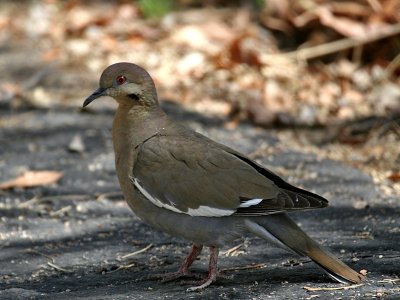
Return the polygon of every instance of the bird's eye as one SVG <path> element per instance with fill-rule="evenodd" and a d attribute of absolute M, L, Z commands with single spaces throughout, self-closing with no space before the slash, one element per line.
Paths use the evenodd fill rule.
<path fill-rule="evenodd" d="M 127 80 L 125 76 L 118 76 L 116 79 L 117 84 L 120 85 L 124 84 L 126 81 Z"/>

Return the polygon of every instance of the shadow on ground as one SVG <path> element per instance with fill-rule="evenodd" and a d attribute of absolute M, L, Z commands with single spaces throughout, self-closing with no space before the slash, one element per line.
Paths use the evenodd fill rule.
<path fill-rule="evenodd" d="M 318 295 L 319 299 L 365 299 L 384 296 L 388 299 L 395 299 L 399 295 L 400 229 L 400 207 L 397 199 L 382 197 L 370 177 L 361 171 L 334 161 L 320 159 L 311 154 L 291 151 L 278 151 L 272 156 L 260 157 L 258 161 L 271 168 L 281 167 L 290 172 L 296 170 L 289 179 L 292 183 L 304 186 L 329 198 L 332 206 L 322 210 L 293 214 L 294 218 L 309 234 L 328 247 L 356 270 L 366 269 L 369 273 L 368 280 L 363 286 L 350 289 L 306 291 L 303 287 L 331 288 L 344 287 L 334 283 L 312 262 L 275 248 L 256 238 L 250 236 L 231 245 L 244 244 L 233 256 L 220 255 L 220 268 L 228 269 L 250 266 L 242 270 L 230 270 L 226 272 L 233 279 L 222 279 L 208 289 L 197 293 L 185 293 L 186 285 L 149 280 L 148 276 L 177 269 L 181 260 L 189 249 L 187 242 L 156 231 L 140 222 L 129 210 L 120 193 L 115 174 L 111 138 L 112 111 L 107 110 L 85 113 L 70 109 L 36 110 L 12 112 L 3 107 L 0 111 L 1 122 L 0 141 L 0 182 L 13 177 L 27 169 L 64 171 L 64 176 L 58 184 L 25 190 L 19 189 L 0 192 L 0 298 L 81 299 L 217 299 L 310 299 Z M 222 120 L 197 115 L 170 104 L 165 107 L 177 119 L 219 141 L 246 153 L 250 153 L 262 146 L 279 147 L 279 135 L 246 125 L 241 125 L 233 130 L 224 129 Z M 76 153 L 70 151 L 69 144 L 76 135 L 84 142 L 84 151 Z M 207 265 L 206 252 L 194 266 L 196 272 L 205 272 Z M 303 173 L 317 173 L 316 179 L 298 176 L 298 162 L 302 162 Z M 150 244 L 148 250 L 128 258 L 122 258 L 127 254 L 143 249 Z M 360 201 L 367 203 L 361 208 L 354 204 Z"/>

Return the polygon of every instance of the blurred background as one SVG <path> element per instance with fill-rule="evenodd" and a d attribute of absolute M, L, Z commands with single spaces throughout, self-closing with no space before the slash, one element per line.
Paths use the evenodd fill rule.
<path fill-rule="evenodd" d="M 82 111 L 82 103 L 97 87 L 102 69 L 113 63 L 126 61 L 142 65 L 154 79 L 162 105 L 172 117 L 196 130 L 247 154 L 294 184 L 314 191 L 328 198 L 332 206 L 325 210 L 295 214 L 295 218 L 307 232 L 330 248 L 356 270 L 368 273 L 368 283 L 359 288 L 325 288 L 329 281 L 307 260 L 292 257 L 251 237 L 220 255 L 221 265 L 231 267 L 244 266 L 241 273 L 233 271 L 236 277 L 191 298 L 198 299 L 215 299 L 218 292 L 221 299 L 310 299 L 316 297 L 342 299 L 398 298 L 399 264 L 400 204 L 400 0 L 329 1 L 325 0 L 251 0 L 247 1 L 199 0 L 127 0 L 115 1 L 51 0 L 13 1 L 1 0 L 0 5 L 0 299 L 7 299 L 166 299 L 188 299 L 181 285 L 145 281 L 149 274 L 173 271 L 186 251 L 187 242 L 150 229 L 131 213 L 121 194 L 115 173 L 111 129 L 116 102 L 104 98 Z M 322 287 L 322 292 L 306 291 L 304 285 Z M 207 265 L 205 257 L 198 264 Z"/>
<path fill-rule="evenodd" d="M 14 113 L 27 109 L 79 108 L 84 98 L 96 87 L 101 71 L 112 62 L 127 61 L 137 63 L 148 70 L 155 80 L 160 98 L 165 101 L 176 103 L 188 110 L 223 118 L 225 126 L 233 128 L 243 121 L 267 128 L 280 128 L 280 133 L 293 147 L 306 148 L 325 157 L 342 160 L 365 170 L 391 194 L 400 192 L 400 84 L 400 2 L 396 0 L 368 0 L 346 1 L 310 0 L 199 1 L 195 0 L 86 1 L 73 0 L 69 1 L 46 0 L 42 1 L 0 1 L 0 107 Z M 101 105 L 113 109 L 113 101 L 102 101 Z M 10 126 L 10 120 L 2 120 L 0 128 Z"/>

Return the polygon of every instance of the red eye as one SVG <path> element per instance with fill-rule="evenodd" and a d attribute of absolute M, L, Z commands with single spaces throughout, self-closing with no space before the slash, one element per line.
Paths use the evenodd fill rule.
<path fill-rule="evenodd" d="M 126 81 L 126 77 L 124 76 L 118 76 L 116 79 L 117 84 L 120 85 L 124 84 Z"/>

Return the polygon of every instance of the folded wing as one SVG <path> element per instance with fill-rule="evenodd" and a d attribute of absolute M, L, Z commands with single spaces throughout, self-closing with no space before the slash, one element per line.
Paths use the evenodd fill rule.
<path fill-rule="evenodd" d="M 284 211 L 314 208 L 327 206 L 327 201 L 323 198 L 310 192 L 292 186 L 275 174 L 252 161 L 248 158 L 223 145 L 218 144 L 199 134 L 189 135 L 156 135 L 139 146 L 137 160 L 132 173 L 132 181 L 136 188 L 150 201 L 157 206 L 193 216 L 218 217 L 233 215 L 264 215 Z"/>

